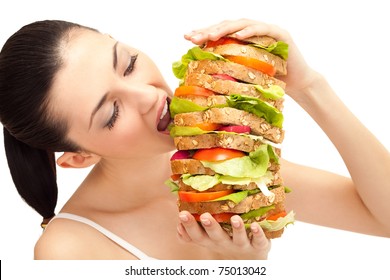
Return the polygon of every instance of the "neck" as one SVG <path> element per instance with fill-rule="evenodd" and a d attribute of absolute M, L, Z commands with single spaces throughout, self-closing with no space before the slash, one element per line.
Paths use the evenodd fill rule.
<path fill-rule="evenodd" d="M 169 177 L 171 173 L 170 166 L 170 153 L 165 153 L 152 157 L 147 157 L 134 160 L 103 160 L 95 166 L 83 184 L 86 187 L 91 186 L 97 195 L 100 189 L 102 195 L 106 195 L 111 197 L 110 201 L 123 201 L 127 205 L 134 207 L 152 199 L 160 198 L 168 196 L 172 196 L 169 189 L 164 183 Z"/>

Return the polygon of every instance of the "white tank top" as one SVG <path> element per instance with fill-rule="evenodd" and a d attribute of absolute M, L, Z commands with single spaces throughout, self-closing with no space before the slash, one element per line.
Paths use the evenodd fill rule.
<path fill-rule="evenodd" d="M 80 222 L 88 225 L 94 228 L 100 232 L 108 238 L 129 252 L 136 257 L 141 260 L 154 260 L 155 258 L 150 257 L 146 254 L 134 246 L 115 234 L 96 223 L 86 218 L 76 215 L 68 213 L 58 213 L 52 220 L 59 218 L 68 219 Z"/>

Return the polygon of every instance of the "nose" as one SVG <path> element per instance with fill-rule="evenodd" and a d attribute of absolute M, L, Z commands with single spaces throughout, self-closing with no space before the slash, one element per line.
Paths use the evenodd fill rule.
<path fill-rule="evenodd" d="M 146 114 L 153 108 L 159 100 L 159 96 L 157 88 L 155 86 L 147 84 L 136 84 L 132 83 L 124 85 L 123 92 L 123 100 L 139 112 L 141 115 Z"/>

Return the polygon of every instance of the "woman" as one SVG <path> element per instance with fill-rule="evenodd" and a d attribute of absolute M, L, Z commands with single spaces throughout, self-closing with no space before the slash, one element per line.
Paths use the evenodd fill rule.
<path fill-rule="evenodd" d="M 4 126 L 4 138 L 8 160 L 14 182 L 23 198 L 41 214 L 47 223 L 54 215 L 56 192 L 54 152 L 64 152 L 57 160 L 58 166 L 79 168 L 93 166 L 92 170 L 60 212 L 73 214 L 97 222 L 91 226 L 68 218 L 53 218 L 35 246 L 35 259 L 133 259 L 142 258 L 175 259 L 266 259 L 270 246 L 256 222 L 251 227 L 254 237 L 251 241 L 247 239 L 241 218 L 233 217 L 234 234 L 231 240 L 208 213 L 201 216 L 202 228 L 188 212 L 177 213 L 176 199 L 163 184 L 170 174 L 169 159 L 173 146 L 172 141 L 165 131 L 169 121 L 166 110 L 167 101 L 172 93 L 154 64 L 145 54 L 95 30 L 60 21 L 43 21 L 26 26 L 8 40 L 0 54 L 0 119 Z M 390 227 L 384 222 L 390 219 L 389 208 L 385 202 L 390 199 L 390 187 L 385 175 L 390 169 L 389 153 L 353 116 L 335 95 L 322 76 L 307 66 L 288 33 L 274 26 L 244 19 L 236 21 L 228 21 L 187 34 L 185 38 L 197 44 L 233 33 L 239 38 L 267 34 L 290 44 L 289 73 L 287 79 L 287 93 L 299 103 L 319 124 L 338 148 L 349 169 L 352 179 L 283 161 L 282 174 L 286 183 L 295 190 L 289 196 L 288 207 L 300 213 L 300 220 L 380 236 L 390 236 Z M 113 242 L 97 230 L 101 227 L 115 234 Z M 363 143 L 371 143 L 370 148 L 354 141 L 357 133 Z M 358 151 L 367 162 L 356 161 L 355 156 Z M 345 220 L 335 219 L 341 211 L 346 211 Z M 304 201 L 316 201 L 316 205 L 310 205 Z M 332 108 L 333 114 L 328 113 L 326 108 Z"/>

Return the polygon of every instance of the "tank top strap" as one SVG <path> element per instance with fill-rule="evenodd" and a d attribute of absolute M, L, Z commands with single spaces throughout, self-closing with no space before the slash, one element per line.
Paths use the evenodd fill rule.
<path fill-rule="evenodd" d="M 91 220 L 74 214 L 61 212 L 61 213 L 57 214 L 52 220 L 60 218 L 73 220 L 79 222 L 86 224 L 94 228 L 111 240 L 132 254 L 136 257 L 141 260 L 145 260 L 148 259 L 150 260 L 155 259 L 150 257 L 146 254 L 134 246 L 115 234 L 103 227 Z"/>

